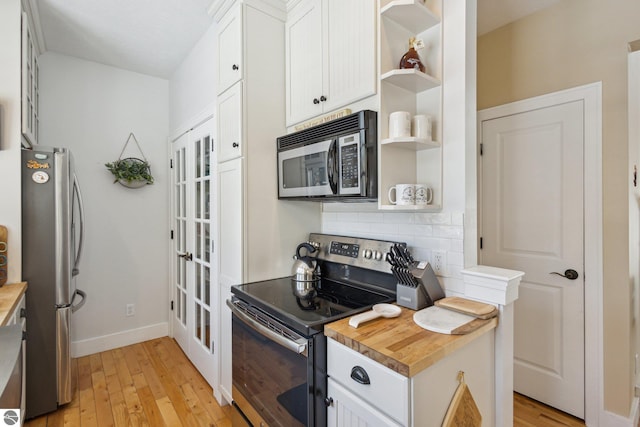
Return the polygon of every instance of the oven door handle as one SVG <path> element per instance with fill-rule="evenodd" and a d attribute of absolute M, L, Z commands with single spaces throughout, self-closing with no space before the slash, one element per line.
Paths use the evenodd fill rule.
<path fill-rule="evenodd" d="M 307 355 L 307 340 L 303 338 L 294 341 L 284 337 L 281 335 L 269 329 L 236 308 L 231 301 L 227 300 L 226 302 L 227 306 L 231 309 L 232 313 L 236 315 L 238 319 L 258 333 L 282 346 L 287 349 L 295 353 L 300 354 L 306 357 Z"/>

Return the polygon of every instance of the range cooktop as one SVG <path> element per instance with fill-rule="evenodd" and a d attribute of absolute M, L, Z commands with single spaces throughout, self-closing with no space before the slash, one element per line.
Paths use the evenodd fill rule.
<path fill-rule="evenodd" d="M 284 277 L 275 279 L 233 286 L 231 290 L 235 296 L 263 311 L 305 335 L 309 335 L 323 331 L 323 325 L 365 310 L 378 303 L 395 301 L 395 296 L 324 278 L 320 282 L 317 288 L 317 295 L 309 299 L 298 298 L 294 293 L 294 283 L 291 277 Z"/>

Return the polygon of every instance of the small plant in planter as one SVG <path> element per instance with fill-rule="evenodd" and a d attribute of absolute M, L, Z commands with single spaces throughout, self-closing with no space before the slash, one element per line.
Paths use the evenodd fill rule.
<path fill-rule="evenodd" d="M 139 188 L 145 185 L 153 184 L 154 179 L 150 172 L 150 166 L 147 161 L 136 158 L 126 158 L 113 161 L 115 162 L 104 164 L 107 168 L 115 177 L 114 183 L 120 183 L 120 184 L 130 188 Z"/>

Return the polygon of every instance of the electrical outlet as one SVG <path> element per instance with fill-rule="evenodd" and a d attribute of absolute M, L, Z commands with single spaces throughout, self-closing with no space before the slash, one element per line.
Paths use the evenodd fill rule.
<path fill-rule="evenodd" d="M 446 251 L 439 250 L 435 251 L 432 251 L 432 267 L 434 271 L 437 275 L 444 275 L 446 266 Z"/>
<path fill-rule="evenodd" d="M 133 304 L 127 304 L 126 307 L 126 315 L 127 317 L 134 316 L 135 314 L 135 305 Z"/>

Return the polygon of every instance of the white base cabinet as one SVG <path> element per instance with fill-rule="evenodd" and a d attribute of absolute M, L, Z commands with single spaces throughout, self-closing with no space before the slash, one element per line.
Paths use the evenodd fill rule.
<path fill-rule="evenodd" d="M 328 395 L 331 396 L 331 404 L 327 410 L 327 427 L 336 427 L 340 426 L 349 427 L 385 426 L 394 427 L 402 426 L 363 400 L 354 393 L 343 387 L 331 378 L 328 379 Z"/>
<path fill-rule="evenodd" d="M 343 345 L 332 339 L 328 339 L 328 397 L 330 404 L 327 409 L 328 425 L 337 427 L 364 426 L 404 426 L 408 427 L 441 426 L 443 420 L 458 385 L 458 372 L 464 372 L 464 378 L 481 413 L 483 426 L 494 426 L 496 417 L 494 351 L 495 335 L 491 330 L 410 378 L 406 377 Z M 369 384 L 361 383 L 365 372 Z"/>

